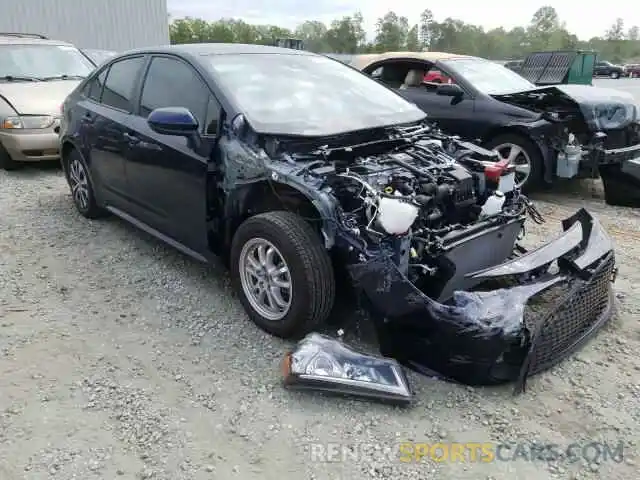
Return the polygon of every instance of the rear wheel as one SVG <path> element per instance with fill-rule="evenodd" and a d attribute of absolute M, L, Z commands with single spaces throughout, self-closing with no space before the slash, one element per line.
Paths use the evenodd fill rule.
<path fill-rule="evenodd" d="M 294 213 L 282 211 L 273 211 L 251 217 L 240 226 L 234 236 L 231 247 L 230 262 L 232 282 L 248 315 L 256 325 L 270 334 L 285 338 L 296 337 L 307 333 L 326 320 L 333 306 L 335 295 L 334 273 L 330 259 L 318 235 L 304 219 Z"/>
<path fill-rule="evenodd" d="M 92 219 L 99 218 L 105 214 L 104 210 L 97 205 L 94 192 L 94 188 L 88 173 L 88 168 L 81 154 L 73 148 L 66 156 L 64 160 L 67 166 L 66 170 L 68 183 L 70 187 L 73 203 L 80 214 L 87 218 Z"/>
<path fill-rule="evenodd" d="M 4 147 L 0 143 L 0 168 L 9 171 L 15 170 L 21 167 L 22 165 L 11 158 L 9 154 Z"/>
<path fill-rule="evenodd" d="M 516 185 L 522 189 L 530 191 L 539 186 L 543 178 L 543 159 L 539 148 L 533 141 L 522 135 L 510 133 L 506 133 L 497 136 L 489 140 L 485 145 L 486 149 L 497 151 L 502 159 L 508 159 L 511 164 L 515 165 L 515 175 Z"/>

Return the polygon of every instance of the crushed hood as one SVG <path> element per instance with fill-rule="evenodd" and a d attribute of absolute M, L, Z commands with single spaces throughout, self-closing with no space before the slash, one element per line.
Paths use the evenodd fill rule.
<path fill-rule="evenodd" d="M 590 130 L 597 131 L 623 128 L 634 122 L 640 122 L 640 102 L 636 101 L 633 95 L 623 91 L 586 85 L 557 85 L 533 88 L 525 91 L 503 94 L 495 94 L 491 96 L 498 100 L 532 110 L 553 112 L 554 108 L 565 108 L 570 105 L 577 106 Z"/>
<path fill-rule="evenodd" d="M 62 80 L 58 81 L 36 82 L 12 82 L 0 83 L 0 96 L 10 103 L 16 110 L 18 114 L 44 115 L 52 115 L 59 114 L 60 110 L 60 106 L 68 95 L 80 82 L 77 80 Z"/>

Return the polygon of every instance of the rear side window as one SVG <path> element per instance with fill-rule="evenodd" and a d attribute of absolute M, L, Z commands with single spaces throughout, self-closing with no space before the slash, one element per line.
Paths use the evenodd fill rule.
<path fill-rule="evenodd" d="M 128 112 L 132 110 L 133 106 L 132 99 L 138 74 L 144 62 L 144 57 L 136 57 L 122 60 L 113 63 L 109 69 L 103 91 L 101 102 L 105 105 Z"/>
<path fill-rule="evenodd" d="M 90 81 L 85 88 L 85 95 L 92 100 L 100 103 L 106 77 L 109 69 L 105 69 L 93 78 Z"/>
<path fill-rule="evenodd" d="M 179 60 L 165 57 L 156 57 L 152 59 L 148 70 L 142 92 L 140 104 L 140 115 L 146 118 L 154 109 L 164 107 L 183 107 L 189 109 L 199 122 L 201 132 L 207 116 L 208 99 L 211 94 L 208 88 L 191 66 Z"/>

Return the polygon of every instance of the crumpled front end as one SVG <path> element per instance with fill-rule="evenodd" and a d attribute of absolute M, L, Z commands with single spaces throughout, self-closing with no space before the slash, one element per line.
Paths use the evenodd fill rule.
<path fill-rule="evenodd" d="M 412 283 L 391 258 L 381 256 L 351 265 L 350 272 L 354 283 L 361 293 L 378 330 L 381 353 L 423 373 L 434 374 L 470 385 L 486 385 L 517 381 L 518 388 L 523 388 L 528 377 L 548 369 L 576 350 L 611 318 L 613 306 L 612 283 L 615 272 L 615 259 L 611 240 L 598 221 L 583 209 L 563 222 L 563 234 L 535 250 L 523 253 L 501 264 L 479 271 L 467 273 L 465 277 L 479 284 L 475 291 L 454 291 L 450 299 L 441 303 L 426 295 Z"/>
<path fill-rule="evenodd" d="M 555 130 L 544 132 L 544 141 L 540 142 L 545 156 L 545 179 L 550 182 L 554 175 L 561 178 L 594 177 L 600 175 L 604 180 L 608 204 L 637 206 L 640 202 L 640 194 L 635 194 L 640 178 L 625 171 L 629 169 L 629 163 L 640 162 L 640 104 L 629 93 L 612 89 L 582 85 L 555 85 L 507 94 L 493 95 L 497 100 L 541 113 L 546 120 L 550 121 Z M 609 198 L 609 192 L 614 195 L 621 189 L 626 190 L 620 199 Z"/>

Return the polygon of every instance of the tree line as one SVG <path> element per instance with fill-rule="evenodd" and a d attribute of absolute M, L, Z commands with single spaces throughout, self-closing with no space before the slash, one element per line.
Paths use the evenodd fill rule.
<path fill-rule="evenodd" d="M 408 18 L 390 11 L 377 20 L 375 38 L 370 42 L 363 27 L 364 19 L 360 12 L 334 20 L 328 25 L 322 22 L 310 20 L 303 23 L 293 30 L 274 25 L 257 25 L 234 19 L 222 19 L 211 22 L 191 17 L 172 19 L 170 23 L 170 36 L 172 44 L 209 42 L 232 43 L 245 43 L 271 45 L 279 38 L 297 38 L 303 40 L 307 50 L 322 53 L 339 53 L 348 54 L 406 50 L 413 51 L 431 50 L 472 55 L 497 60 L 519 59 L 534 51 L 569 49 L 595 50 L 599 54 L 599 58 L 613 62 L 640 61 L 640 37 L 638 25 L 627 28 L 620 17 L 602 35 L 586 41 L 569 32 L 553 6 L 544 6 L 535 12 L 528 25 L 511 29 L 497 28 L 489 30 L 451 18 L 437 21 L 430 10 L 424 10 L 417 24 L 411 25 Z"/>

